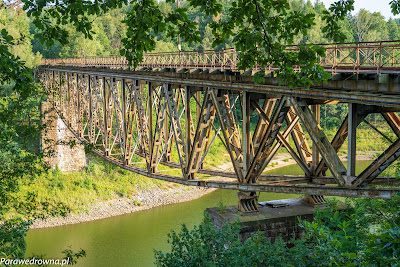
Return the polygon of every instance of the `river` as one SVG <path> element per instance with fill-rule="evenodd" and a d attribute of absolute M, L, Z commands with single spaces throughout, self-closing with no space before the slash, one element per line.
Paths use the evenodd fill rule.
<path fill-rule="evenodd" d="M 27 239 L 27 258 L 33 255 L 46 255 L 43 257 L 53 259 L 62 258 L 62 251 L 68 247 L 77 252 L 81 247 L 86 251 L 87 256 L 78 260 L 77 266 L 89 267 L 116 266 L 151 266 L 155 263 L 153 249 L 167 251 L 169 247 L 167 241 L 167 234 L 172 230 L 179 230 L 182 224 L 186 224 L 190 228 L 200 223 L 203 217 L 204 210 L 208 207 L 216 207 L 221 201 L 226 205 L 236 205 L 237 201 L 235 191 L 227 190 L 217 190 L 196 200 L 172 205 L 159 207 L 130 214 L 79 224 L 40 229 L 33 229 L 28 232 Z M 270 171 L 270 173 L 291 175 L 302 174 L 299 166 L 288 166 Z M 260 201 L 297 197 L 297 195 L 266 193 L 261 193 Z M 365 168 L 369 162 L 358 162 L 357 167 L 361 170 Z"/>

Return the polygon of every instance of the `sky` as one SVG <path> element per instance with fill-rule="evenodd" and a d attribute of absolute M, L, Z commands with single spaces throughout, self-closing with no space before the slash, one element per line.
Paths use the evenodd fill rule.
<path fill-rule="evenodd" d="M 389 3 L 391 0 L 355 0 L 354 6 L 354 10 L 351 14 L 357 14 L 359 10 L 363 8 L 371 12 L 380 12 L 387 19 L 391 18 L 389 17 L 396 18 L 400 18 L 400 15 L 394 16 L 391 12 L 390 6 Z M 334 2 L 338 0 L 336 0 L 319 0 L 324 3 L 326 7 L 328 7 Z M 315 3 L 315 0 L 311 0 L 311 2 Z"/>

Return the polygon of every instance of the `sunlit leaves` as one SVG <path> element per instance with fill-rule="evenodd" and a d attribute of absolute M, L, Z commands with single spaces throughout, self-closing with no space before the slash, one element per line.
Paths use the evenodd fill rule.
<path fill-rule="evenodd" d="M 146 0 L 142 1 L 137 1 L 132 7 L 128 13 L 125 22 L 128 26 L 126 36 L 122 41 L 125 48 L 121 50 L 121 55 L 124 55 L 131 64 L 136 67 L 143 59 L 143 53 L 146 51 L 152 51 L 155 47 L 155 38 L 152 32 L 153 31 L 157 32 L 166 30 L 166 24 L 163 16 L 158 8 L 157 8 L 154 0 Z"/>
<path fill-rule="evenodd" d="M 133 4 L 124 21 L 128 27 L 126 37 L 122 41 L 124 47 L 121 51 L 121 55 L 125 56 L 132 66 L 137 67 L 139 63 L 143 60 L 143 52 L 152 51 L 155 47 L 155 35 L 162 32 L 166 31 L 168 36 L 173 37 L 180 35 L 181 38 L 188 43 L 197 42 L 201 41 L 199 32 L 197 28 L 197 24 L 189 19 L 186 8 L 178 8 L 172 11 L 167 14 L 163 14 L 157 4 L 154 0 L 142 0 Z"/>
<path fill-rule="evenodd" d="M 400 1 L 396 0 L 393 0 L 389 2 L 393 15 L 397 15 L 400 14 Z"/>
<path fill-rule="evenodd" d="M 183 225 L 180 232 L 172 232 L 168 235 L 172 250 L 166 253 L 155 251 L 156 266 L 297 266 L 398 266 L 400 255 L 400 226 L 399 197 L 394 197 L 390 200 L 366 199 L 349 200 L 348 206 L 341 205 L 336 201 L 329 200 L 326 204 L 315 210 L 313 222 L 299 220 L 299 226 L 303 228 L 302 238 L 284 243 L 280 238 L 271 244 L 265 237 L 269 231 L 259 231 L 248 238 L 243 242 L 238 239 L 240 228 L 238 224 L 224 225 L 221 229 L 217 229 L 212 225 L 212 221 L 207 215 L 201 224 L 190 230 Z M 277 232 L 281 229 L 272 228 Z"/>
<path fill-rule="evenodd" d="M 327 37 L 331 39 L 335 42 L 342 42 L 345 40 L 346 36 L 341 30 L 339 23 L 339 21 L 344 19 L 347 14 L 354 9 L 354 0 L 340 0 L 333 3 L 328 10 L 323 11 L 323 20 L 326 20 L 327 25 L 321 29 L 326 33 Z"/>

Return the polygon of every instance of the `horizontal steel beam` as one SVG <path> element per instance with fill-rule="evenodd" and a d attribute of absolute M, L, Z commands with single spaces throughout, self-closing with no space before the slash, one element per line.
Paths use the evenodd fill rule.
<path fill-rule="evenodd" d="M 246 83 L 234 83 L 222 81 L 214 81 L 194 79 L 184 79 L 176 77 L 165 77 L 158 75 L 145 75 L 130 71 L 118 71 L 109 69 L 105 70 L 97 69 L 90 70 L 83 68 L 53 67 L 41 67 L 42 69 L 73 73 L 120 79 L 124 79 L 139 80 L 162 83 L 178 84 L 184 86 L 192 86 L 202 88 L 216 88 L 226 90 L 259 93 L 269 95 L 273 97 L 280 97 L 284 95 L 308 99 L 318 99 L 343 102 L 346 103 L 358 103 L 368 105 L 372 105 L 389 107 L 400 108 L 400 99 L 398 95 L 388 94 L 384 94 L 381 92 L 362 92 L 357 90 L 353 92 L 348 90 L 315 88 L 298 88 L 294 89 L 283 86 L 265 85 L 258 85 Z"/>

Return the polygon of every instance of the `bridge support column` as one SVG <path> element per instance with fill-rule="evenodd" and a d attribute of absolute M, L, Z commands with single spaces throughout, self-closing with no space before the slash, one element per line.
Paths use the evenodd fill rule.
<path fill-rule="evenodd" d="M 313 141 L 312 146 L 312 157 L 311 168 L 313 176 L 318 176 L 317 173 L 318 166 L 320 162 L 320 156 L 319 151 L 318 151 L 316 142 Z M 323 195 L 311 195 L 307 194 L 304 199 L 304 200 L 312 205 L 320 205 L 326 202 Z M 312 108 L 312 113 L 318 127 L 320 127 L 320 105 L 313 105 Z"/>
<path fill-rule="evenodd" d="M 232 224 L 238 221 L 241 229 L 239 235 L 239 239 L 243 241 L 250 237 L 252 233 L 261 232 L 270 242 L 274 242 L 280 236 L 286 243 L 292 238 L 301 238 L 302 234 L 302 229 L 299 225 L 299 219 L 311 222 L 313 220 L 314 212 L 316 208 L 300 198 L 294 198 L 292 199 L 287 199 L 262 202 L 259 203 L 259 212 L 251 214 L 238 213 L 236 207 L 228 207 L 222 211 L 217 207 L 205 209 L 210 216 L 216 229 L 221 229 L 224 224 L 228 223 Z M 344 203 L 339 202 L 338 210 L 342 210 L 346 208 Z M 317 208 L 324 209 L 324 205 Z"/>
<path fill-rule="evenodd" d="M 242 101 L 242 119 L 243 117 L 242 134 L 243 167 L 243 176 L 247 176 L 246 175 L 250 168 L 251 146 L 251 138 L 250 119 L 252 111 L 251 105 L 250 101 L 251 101 L 250 92 L 243 92 Z M 238 210 L 245 212 L 254 212 L 258 211 L 258 197 L 256 192 L 251 192 L 241 191 L 237 193 L 238 199 Z"/>
<path fill-rule="evenodd" d="M 76 171 L 80 170 L 86 166 L 86 160 L 84 146 L 79 143 L 74 135 L 70 131 L 56 112 L 50 102 L 43 102 L 41 105 L 42 123 L 46 126 L 41 135 L 41 150 L 46 154 L 45 160 L 50 166 L 53 169 L 59 168 L 61 171 L 66 172 Z"/>

